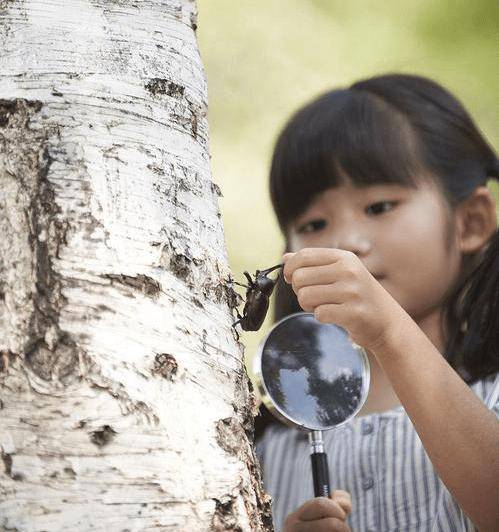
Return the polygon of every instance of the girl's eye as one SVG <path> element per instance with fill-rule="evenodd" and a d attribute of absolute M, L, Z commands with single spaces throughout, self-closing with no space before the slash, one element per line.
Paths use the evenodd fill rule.
<path fill-rule="evenodd" d="M 372 214 L 377 215 L 391 210 L 398 203 L 395 201 L 382 201 L 369 205 L 365 210 L 366 214 Z"/>
<path fill-rule="evenodd" d="M 298 227 L 297 231 L 299 234 L 303 234 L 316 232 L 322 230 L 326 225 L 326 220 L 320 219 L 316 220 L 313 220 L 306 223 Z"/>

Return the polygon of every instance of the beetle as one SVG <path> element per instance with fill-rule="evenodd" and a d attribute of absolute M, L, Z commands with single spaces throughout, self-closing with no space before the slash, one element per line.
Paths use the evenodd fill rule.
<path fill-rule="evenodd" d="M 257 331 L 261 326 L 266 316 L 269 305 L 269 299 L 274 289 L 277 279 L 268 278 L 268 274 L 277 269 L 282 268 L 285 264 L 279 264 L 261 271 L 257 269 L 253 279 L 247 271 L 242 272 L 248 281 L 248 286 L 234 281 L 234 284 L 246 288 L 246 299 L 242 316 L 236 308 L 238 320 L 231 325 L 234 327 L 239 323 L 244 331 Z"/>

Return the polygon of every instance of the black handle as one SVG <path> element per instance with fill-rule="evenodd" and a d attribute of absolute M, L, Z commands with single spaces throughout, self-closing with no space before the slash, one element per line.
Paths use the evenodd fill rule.
<path fill-rule="evenodd" d="M 329 471 L 327 459 L 327 454 L 323 452 L 311 453 L 312 470 L 313 474 L 314 494 L 315 498 L 320 496 L 330 498 Z"/>

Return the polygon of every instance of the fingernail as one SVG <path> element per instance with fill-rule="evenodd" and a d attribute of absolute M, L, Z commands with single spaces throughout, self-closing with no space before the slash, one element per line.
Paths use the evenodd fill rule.
<path fill-rule="evenodd" d="M 293 255 L 294 255 L 294 253 L 288 252 L 289 253 L 285 253 L 282 257 L 283 262 L 286 262 L 289 258 L 290 257 Z"/>

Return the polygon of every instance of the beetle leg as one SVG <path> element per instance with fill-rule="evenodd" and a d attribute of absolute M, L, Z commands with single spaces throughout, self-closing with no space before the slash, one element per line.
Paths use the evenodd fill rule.
<path fill-rule="evenodd" d="M 243 274 L 247 279 L 249 284 L 249 287 L 254 287 L 255 285 L 254 281 L 250 275 L 247 271 L 244 271 Z"/>
<path fill-rule="evenodd" d="M 233 329 L 236 335 L 236 341 L 239 341 L 240 337 L 239 332 L 236 327 L 239 323 L 240 324 L 243 318 L 240 314 L 238 310 L 236 309 L 238 320 L 233 323 L 232 326 Z"/>
<path fill-rule="evenodd" d="M 232 283 L 238 286 L 239 286 L 243 287 L 247 289 L 250 288 L 248 285 L 243 284 L 236 281 L 233 281 Z"/>

